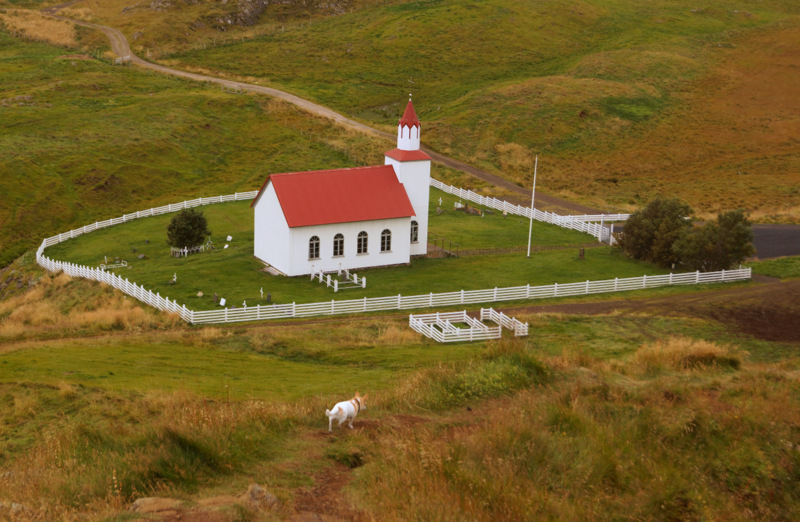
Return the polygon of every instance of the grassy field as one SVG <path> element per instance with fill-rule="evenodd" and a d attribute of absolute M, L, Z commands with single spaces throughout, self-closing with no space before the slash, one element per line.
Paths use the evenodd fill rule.
<path fill-rule="evenodd" d="M 754 4 L 737 0 L 716 0 L 699 8 L 684 1 L 661 2 L 658 6 L 643 7 L 640 2 L 611 0 L 523 3 L 501 0 L 471 4 L 453 1 L 370 4 L 338 16 L 299 21 L 251 40 L 183 51 L 187 46 L 154 43 L 164 63 L 205 71 L 218 71 L 287 89 L 390 131 L 408 92 L 415 92 L 417 110 L 425 125 L 424 142 L 439 150 L 528 186 L 533 154 L 542 154 L 541 189 L 597 206 L 632 209 L 660 193 L 683 197 L 703 215 L 738 207 L 749 209 L 760 220 L 797 219 L 798 156 L 792 135 L 798 131 L 794 113 L 799 88 L 786 67 L 798 54 L 798 8 L 796 2 L 776 0 Z"/>
<path fill-rule="evenodd" d="M 357 271 L 368 280 L 367 289 L 353 289 L 334 294 L 332 290 L 305 277 L 290 278 L 270 275 L 262 270 L 263 266 L 253 255 L 253 225 L 250 201 L 202 207 L 216 244 L 213 251 L 183 258 L 171 258 L 165 242 L 165 231 L 172 215 L 148 218 L 91 233 L 47 249 L 45 253 L 51 258 L 88 266 L 96 266 L 108 260 L 127 259 L 129 266 L 115 271 L 121 276 L 197 310 L 214 308 L 213 294 L 226 298 L 232 306 L 267 304 L 266 294 L 270 292 L 273 303 L 310 302 L 391 295 L 416 295 L 430 293 L 525 285 L 539 285 L 657 274 L 664 272 L 652 266 L 627 259 L 616 248 L 586 248 L 585 259 L 578 259 L 579 245 L 596 245 L 589 235 L 537 222 L 533 225 L 533 255 L 528 259 L 524 253 L 438 259 L 414 259 L 410 266 Z M 449 210 L 439 215 L 430 213 L 430 236 L 443 236 L 458 242 L 462 250 L 501 247 L 526 247 L 529 223 L 526 219 L 498 214 L 486 214 L 482 217 Z M 433 209 L 441 196 L 444 208 L 453 209 L 454 197 L 432 188 L 431 205 Z M 560 247 L 570 247 L 551 251 L 535 251 L 539 247 Z M 234 238 L 227 249 L 222 247 L 228 234 Z M 176 274 L 178 283 L 169 283 Z"/>
<path fill-rule="evenodd" d="M 185 199 L 258 189 L 269 172 L 374 164 L 391 145 L 335 129 L 328 121 L 316 120 L 292 108 L 263 98 L 228 94 L 202 85 L 176 80 L 128 67 L 113 67 L 106 62 L 67 55 L 64 50 L 42 44 L 21 42 L 0 31 L 0 75 L 3 79 L 0 110 L 3 120 L 0 136 L 3 160 L 0 164 L 0 189 L 5 196 L 0 204 L 0 266 L 4 266 L 49 235 L 113 215 Z"/>
<path fill-rule="evenodd" d="M 156 11 L 115 1 L 75 6 L 71 14 L 123 28 L 136 51 L 180 65 L 285 88 L 390 131 L 410 87 L 425 125 L 426 144 L 529 186 L 533 153 L 542 154 L 540 189 L 603 208 L 632 210 L 659 193 L 688 199 L 700 216 L 744 206 L 756 221 L 791 221 L 796 219 L 798 158 L 795 147 L 797 84 L 791 76 L 797 38 L 796 5 L 788 0 L 770 0 L 753 7 L 734 0 L 718 0 L 700 10 L 675 0 L 653 10 L 628 1 L 561 2 L 555 7 L 495 0 L 472 6 L 456 2 L 350 2 L 337 16 L 312 10 L 279 13 L 268 10 L 254 27 L 233 26 L 224 35 L 208 23 L 188 29 L 211 4 L 174 5 Z M 4 159 L 0 187 L 8 197 L 0 205 L 0 265 L 5 265 L 48 234 L 106 216 L 109 198 L 121 212 L 210 193 L 258 188 L 266 172 L 373 164 L 391 144 L 344 132 L 323 121 L 260 97 L 235 95 L 86 57 L 104 55 L 108 45 L 98 31 L 41 24 L 18 9 L 41 5 L 36 2 L 6 2 L 6 28 L 0 30 Z M 30 41 L 37 39 L 73 31 L 61 48 Z M 481 184 L 443 170 L 435 175 L 467 187 Z"/>
<path fill-rule="evenodd" d="M 350 519 L 496 520 L 500 519 L 793 520 L 800 509 L 800 448 L 797 259 L 754 263 L 754 272 L 785 280 L 703 289 L 670 288 L 624 295 L 630 306 L 591 315 L 515 312 L 532 326 L 530 338 L 441 346 L 409 330 L 406 316 L 372 316 L 219 328 L 195 328 L 99 284 L 41 272 L 31 251 L 45 236 L 111 216 L 185 199 L 256 189 L 267 173 L 380 163 L 391 143 L 365 138 L 265 98 L 239 95 L 108 63 L 104 37 L 14 10 L 45 5 L 39 0 L 0 0 L 0 391 L 0 519 L 11 518 L 12 501 L 26 518 L 44 520 L 131 520 L 130 503 L 146 495 L 178 498 L 182 519 L 254 520 L 322 516 Z M 428 145 L 528 185 L 532 154 L 540 153 L 539 187 L 592 205 L 631 209 L 659 193 L 682 196 L 703 214 L 743 205 L 760 221 L 797 221 L 798 199 L 799 6 L 791 0 L 712 0 L 700 6 L 677 0 L 648 5 L 630 0 L 558 0 L 551 3 L 364 0 L 271 5 L 251 27 L 216 22 L 235 13 L 239 3 L 110 1 L 76 4 L 68 14 L 122 28 L 139 54 L 188 68 L 283 87 L 391 132 L 407 93 L 413 91 Z M 97 266 L 105 255 L 129 259 L 131 279 L 200 310 L 221 287 L 232 304 L 256 304 L 260 286 L 277 301 L 330 299 L 335 294 L 301 279 L 282 289 L 252 258 L 252 227 L 246 203 L 205 207 L 215 238 L 234 235 L 231 248 L 183 260 L 168 258 L 164 241 L 167 217 L 146 219 L 82 237 L 46 251 L 51 256 Z M 538 245 L 572 245 L 568 250 L 517 255 L 417 261 L 407 268 L 369 271 L 367 295 L 393 294 L 405 284 L 411 293 L 511 284 L 546 283 L 654 273 L 606 248 L 587 249 L 587 260 L 577 261 L 577 247 L 586 237 L 538 225 L 533 236 Z M 513 217 L 432 215 L 431 231 L 469 248 L 525 245 L 528 224 Z M 369 407 L 355 421 L 356 428 L 327 435 L 324 411 L 356 390 L 370 394 Z M 256 513 L 229 500 L 257 481 L 281 500 L 271 513 Z M 486 192 L 493 190 L 437 166 L 433 176 Z M 223 494 L 219 516 L 197 504 Z M 569 301 L 597 304 L 598 296 Z"/>
<path fill-rule="evenodd" d="M 164 324 L 159 316 L 105 327 L 100 319 L 77 331 L 69 318 L 77 312 L 67 302 L 76 293 L 85 307 L 132 313 L 111 290 L 89 282 L 45 275 L 33 290 L 5 302 L 24 308 L 24 300 L 52 305 L 51 330 L 36 327 L 28 340 L 6 343 L 0 349 L 0 481 L 3 500 L 16 501 L 38 518 L 118 519 L 135 497 L 164 496 L 184 499 L 186 511 L 204 498 L 239 494 L 251 481 L 262 484 L 282 501 L 272 516 L 285 519 L 302 510 L 353 517 L 470 518 L 606 518 L 633 514 L 640 518 L 736 518 L 745 510 L 758 518 L 785 518 L 798 509 L 796 429 L 797 342 L 769 341 L 744 334 L 704 314 L 689 317 L 656 310 L 588 316 L 524 314 L 519 317 L 531 323 L 531 338 L 442 346 L 409 331 L 403 317 L 340 319 L 318 323 L 218 329 Z M 324 409 L 357 389 L 370 395 L 369 408 L 356 419 L 355 430 L 327 436 Z M 258 519 L 243 508 L 223 512 L 224 519 Z M 305 494 L 312 488 L 319 493 L 315 504 Z"/>

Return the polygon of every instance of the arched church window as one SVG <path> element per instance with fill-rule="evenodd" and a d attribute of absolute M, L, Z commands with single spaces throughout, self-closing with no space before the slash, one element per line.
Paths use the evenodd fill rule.
<path fill-rule="evenodd" d="M 320 240 L 318 236 L 312 236 L 309 241 L 309 259 L 311 260 L 315 259 L 319 259 L 320 255 Z"/>
<path fill-rule="evenodd" d="M 410 236 L 410 242 L 413 243 L 418 243 L 419 237 L 419 225 L 417 221 L 412 219 L 411 223 Z"/>
<path fill-rule="evenodd" d="M 357 239 L 357 254 L 368 254 L 368 236 L 367 232 L 363 231 L 358 234 Z"/>
<path fill-rule="evenodd" d="M 335 257 L 344 256 L 344 235 L 340 233 L 335 235 L 333 242 L 333 256 Z"/>
<path fill-rule="evenodd" d="M 388 229 L 384 229 L 381 234 L 381 252 L 391 252 L 391 231 Z"/>

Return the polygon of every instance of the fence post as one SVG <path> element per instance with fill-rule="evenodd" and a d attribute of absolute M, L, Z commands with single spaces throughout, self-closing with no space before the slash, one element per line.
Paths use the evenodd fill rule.
<path fill-rule="evenodd" d="M 646 275 L 643 275 L 642 279 L 643 285 L 642 283 L 642 288 L 646 288 Z"/>
<path fill-rule="evenodd" d="M 460 294 L 460 304 L 464 304 L 464 291 L 465 290 L 461 289 Z"/>
<path fill-rule="evenodd" d="M 432 307 L 433 305 L 433 294 L 434 293 L 430 292 L 429 297 L 429 307 Z"/>
<path fill-rule="evenodd" d="M 401 309 L 401 294 L 398 294 L 397 305 L 397 309 Z"/>
<path fill-rule="evenodd" d="M 586 282 L 585 291 L 585 292 L 588 296 L 589 293 L 590 283 L 588 279 Z"/>
<path fill-rule="evenodd" d="M 367 299 L 366 295 L 363 299 L 364 304 L 363 307 L 363 311 L 366 312 L 367 310 Z"/>
<path fill-rule="evenodd" d="M 558 283 L 554 283 L 554 297 L 558 297 L 557 296 Z"/>
<path fill-rule="evenodd" d="M 292 304 L 292 317 L 296 317 L 296 304 L 294 301 Z"/>
<path fill-rule="evenodd" d="M 699 270 L 696 271 L 695 284 L 699 284 Z"/>
<path fill-rule="evenodd" d="M 721 281 L 724 282 L 725 280 L 725 272 L 724 268 L 721 272 Z"/>

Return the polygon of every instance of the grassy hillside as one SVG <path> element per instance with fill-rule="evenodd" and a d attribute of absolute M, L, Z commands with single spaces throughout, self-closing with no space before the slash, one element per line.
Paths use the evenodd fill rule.
<path fill-rule="evenodd" d="M 772 0 L 748 7 L 733 0 L 719 0 L 701 9 L 676 1 L 650 8 L 624 1 L 562 2 L 556 5 L 494 1 L 475 4 L 456 2 L 354 2 L 334 12 L 310 10 L 279 14 L 268 10 L 250 27 L 233 25 L 223 33 L 211 25 L 182 30 L 217 4 L 184 3 L 126 10 L 121 2 L 74 5 L 67 14 L 123 27 L 136 51 L 181 66 L 283 87 L 390 131 L 409 89 L 416 93 L 418 110 L 425 123 L 425 141 L 438 149 L 528 185 L 533 154 L 542 154 L 540 189 L 604 208 L 632 209 L 659 193 L 685 197 L 702 217 L 723 208 L 746 207 L 757 221 L 795 220 L 799 166 L 796 143 L 798 86 L 790 73 L 799 53 L 794 2 Z M 265 172 L 372 163 L 388 145 L 332 128 L 329 124 L 260 97 L 229 95 L 214 89 L 100 61 L 70 57 L 76 50 L 103 58 L 104 38 L 94 30 L 76 29 L 61 49 L 30 42 L 30 38 L 61 34 L 63 29 L 29 23 L 0 33 L 4 162 L 0 163 L 2 190 L 10 196 L 0 204 L 0 264 L 5 265 L 47 234 L 126 211 L 181 198 L 257 188 Z M 6 2 L 6 15 L 38 4 Z M 113 212 L 105 206 L 109 197 L 116 203 Z"/>
<path fill-rule="evenodd" d="M 738 518 L 744 511 L 757 518 L 789 518 L 798 509 L 797 358 L 798 338 L 789 331 L 773 340 L 746 331 L 739 321 L 752 306 L 745 294 L 688 295 L 692 306 L 641 307 L 638 311 L 589 316 L 514 312 L 532 325 L 530 339 L 440 346 L 408 330 L 403 317 L 356 318 L 242 328 L 191 328 L 128 302 L 101 285 L 45 274 L 31 291 L 3 302 L 4 327 L 28 324 L 28 337 L 0 347 L 0 501 L 20 503 L 30 517 L 101 519 L 123 512 L 136 497 L 159 496 L 183 499 L 186 513 L 208 497 L 239 495 L 252 481 L 261 484 L 282 501 L 270 516 L 289 518 L 301 511 L 349 518 L 610 518 L 633 515 L 642 518 Z M 369 394 L 368 408 L 355 420 L 356 429 L 328 435 L 324 409 L 357 390 Z M 771 313 L 790 324 L 798 315 L 796 288 L 772 287 Z M 220 520 L 257 519 L 252 513 L 229 502 Z M 719 307 L 728 311 L 715 320 Z"/>
<path fill-rule="evenodd" d="M 262 98 L 225 93 L 217 89 L 145 72 L 132 67 L 112 67 L 110 63 L 42 44 L 22 42 L 0 31 L 0 74 L 4 80 L 0 109 L 3 121 L 0 136 L 3 160 L 0 164 L 0 191 L 5 195 L 0 203 L 0 266 L 6 265 L 25 250 L 36 247 L 43 237 L 97 220 L 178 200 L 258 189 L 269 172 L 361 165 L 376 161 L 388 145 L 336 129 L 326 121 L 314 119 L 290 107 Z"/>
<path fill-rule="evenodd" d="M 798 54 L 798 6 L 794 1 L 774 0 L 759 3 L 719 0 L 700 6 L 677 0 L 645 6 L 635 1 L 607 0 L 524 3 L 499 0 L 477 3 L 444 1 L 373 3 L 343 14 L 284 24 L 278 31 L 269 17 L 262 17 L 265 34 L 246 41 L 216 40 L 214 46 L 199 35 L 192 51 L 168 41 L 143 43 L 138 47 L 168 64 L 270 83 L 390 130 L 409 91 L 417 95 L 417 108 L 425 124 L 424 141 L 436 149 L 528 185 L 533 154 L 542 154 L 542 189 L 603 207 L 634 208 L 659 193 L 682 196 L 705 215 L 743 205 L 761 220 L 796 219 L 799 161 L 795 142 L 798 87 L 791 73 Z M 124 23 L 119 16 L 105 14 L 111 21 Z"/>

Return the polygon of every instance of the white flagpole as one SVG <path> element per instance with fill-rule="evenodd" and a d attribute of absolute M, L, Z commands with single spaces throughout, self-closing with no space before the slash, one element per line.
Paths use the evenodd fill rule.
<path fill-rule="evenodd" d="M 535 191 L 536 181 L 536 177 L 538 166 L 538 155 L 536 155 L 535 160 L 534 178 L 533 183 L 532 195 L 531 212 L 529 230 L 529 237 L 528 242 L 527 257 L 530 257 L 531 244 L 532 228 L 534 211 Z"/>

